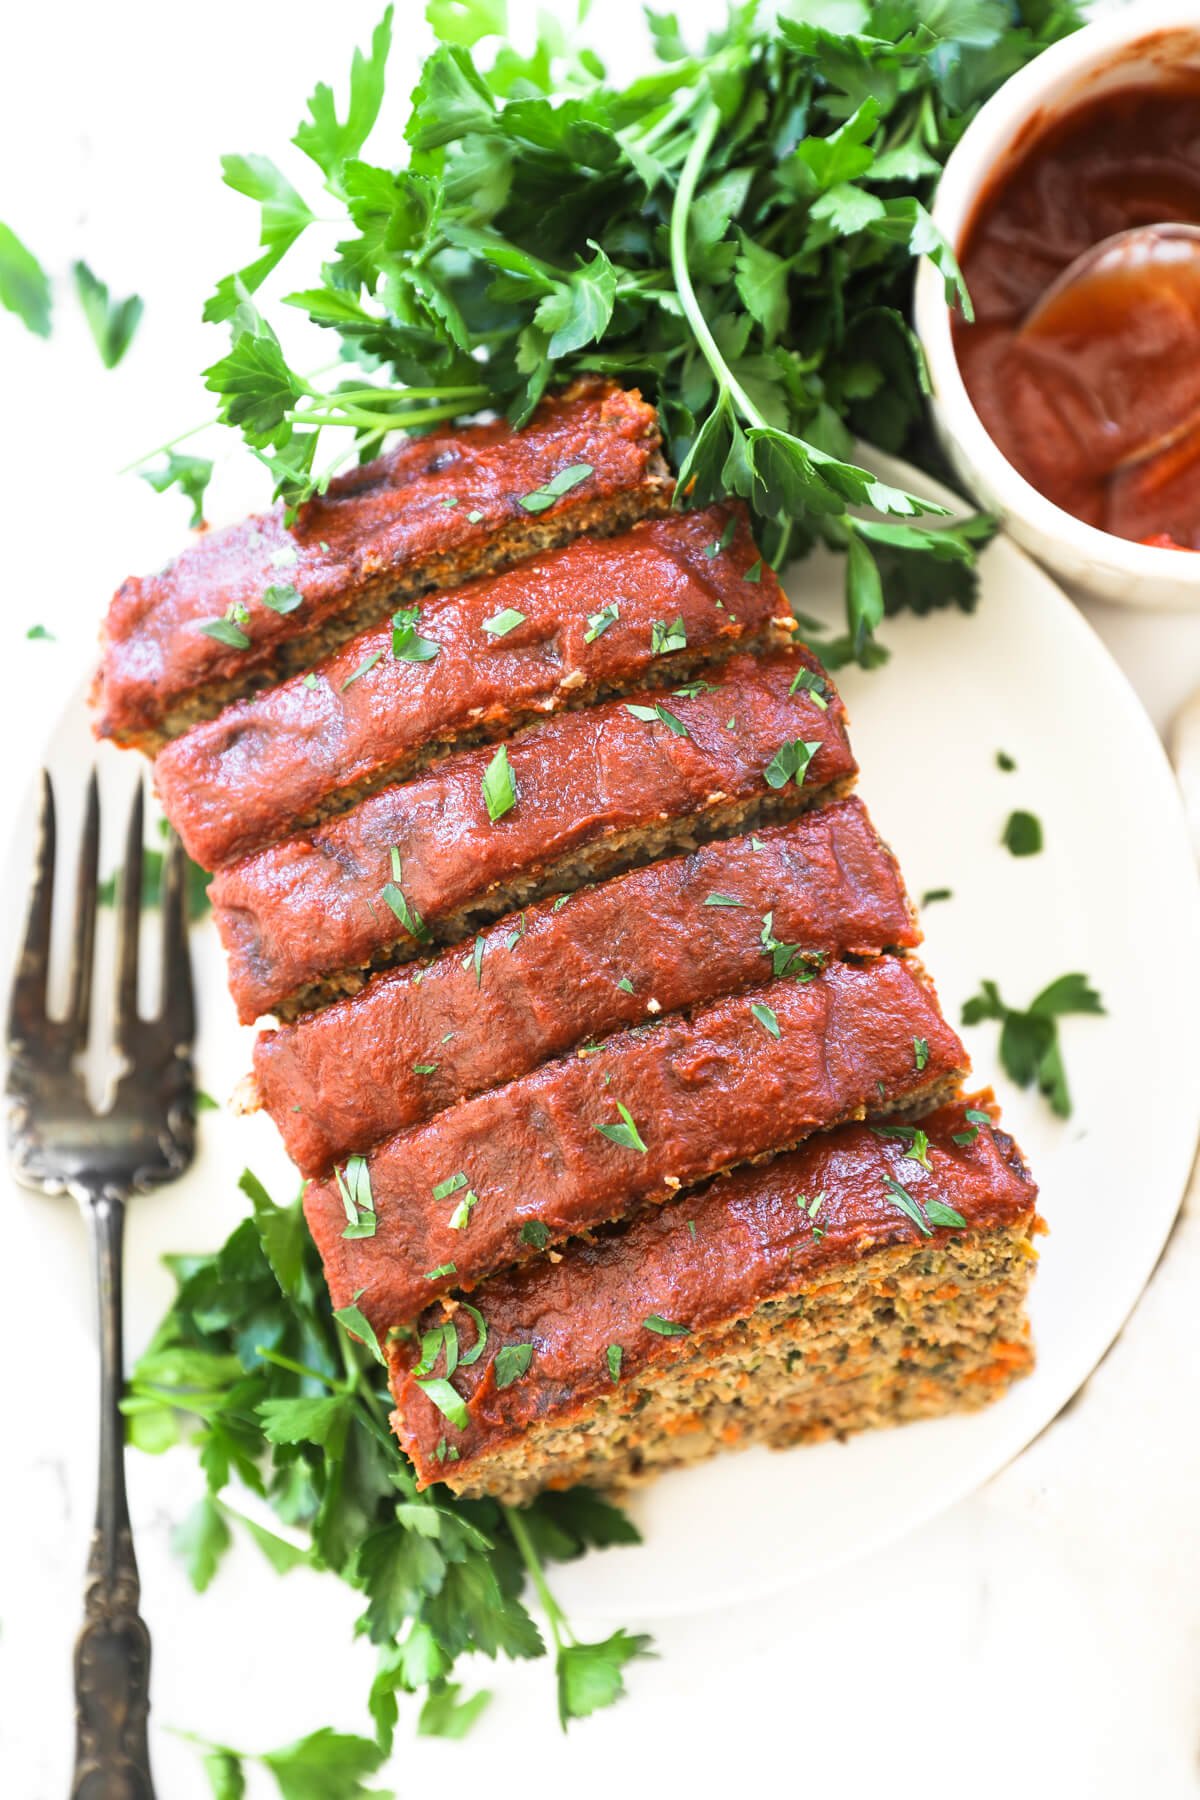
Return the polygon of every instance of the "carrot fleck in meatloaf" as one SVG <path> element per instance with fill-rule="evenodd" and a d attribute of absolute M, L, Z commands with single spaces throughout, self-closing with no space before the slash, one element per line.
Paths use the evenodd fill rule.
<path fill-rule="evenodd" d="M 1036 1190 L 990 1099 L 959 1100 L 968 1060 L 913 952 L 920 937 L 896 864 L 850 790 L 857 775 L 841 697 L 795 631 L 738 501 L 664 517 L 673 493 L 651 407 L 608 381 L 590 378 L 544 401 L 522 432 L 501 421 L 432 433 L 337 481 L 288 525 L 280 509 L 203 538 L 159 576 L 126 583 L 111 605 L 95 692 L 97 734 L 154 752 L 160 797 L 194 857 L 218 870 L 210 889 L 239 1016 L 282 1021 L 260 1037 L 242 1105 L 268 1109 L 309 1184 L 304 1203 L 335 1307 L 355 1306 L 387 1351 L 398 1435 L 421 1480 L 520 1502 L 545 1487 L 618 1486 L 730 1445 L 789 1444 L 984 1404 L 1032 1366 L 1024 1299 L 1033 1262 Z"/>
<path fill-rule="evenodd" d="M 448 747 L 499 738 L 539 715 L 580 706 L 651 679 L 672 686 L 718 656 L 793 631 L 794 624 L 773 572 L 759 558 L 741 505 L 646 520 L 619 537 L 585 538 L 397 613 L 397 620 L 359 634 L 309 672 L 238 702 L 162 748 L 155 762 L 155 787 L 190 856 L 212 869 L 341 809 L 373 789 L 410 774 Z"/>
<path fill-rule="evenodd" d="M 413 956 L 427 932 L 449 941 L 528 899 L 732 827 L 751 810 L 795 812 L 841 791 L 855 774 L 840 701 L 807 652 L 782 652 L 763 657 L 735 656 L 686 689 L 648 690 L 526 727 L 504 750 L 513 805 L 493 819 L 487 784 L 495 752 L 485 748 L 454 753 L 412 780 L 369 795 L 350 811 L 218 872 L 209 891 L 229 959 L 231 991 L 245 1023 L 270 1010 L 284 1017 L 362 986 L 371 967 Z"/>
<path fill-rule="evenodd" d="M 109 607 L 93 701 L 97 734 L 150 750 L 236 698 L 306 666 L 359 629 L 382 618 L 395 602 L 499 568 L 586 531 L 613 532 L 669 505 L 673 487 L 661 457 L 656 415 L 637 393 L 593 378 L 543 401 L 524 431 L 501 421 L 430 433 L 332 481 L 326 494 L 307 502 L 290 528 L 280 506 L 227 529 L 205 533 L 159 574 L 126 580 Z"/>
<path fill-rule="evenodd" d="M 424 1486 L 443 1480 L 458 1493 L 524 1501 L 545 1487 L 618 1486 L 725 1449 L 761 1442 L 776 1448 L 986 1404 L 1033 1367 L 1024 1299 L 1036 1258 L 1037 1190 L 1011 1140 L 990 1122 L 987 1095 L 902 1126 L 846 1125 L 763 1164 L 729 1175 L 572 1248 L 559 1260 L 533 1263 L 495 1275 L 465 1302 L 441 1299 L 387 1344 L 397 1432 Z"/>
<path fill-rule="evenodd" d="M 248 1101 L 268 1109 L 293 1161 L 305 1176 L 323 1175 L 334 1162 L 433 1116 L 454 1102 L 511 1080 L 579 1043 L 761 982 L 773 973 L 805 973 L 827 956 L 867 956 L 916 945 L 920 936 L 894 860 L 875 833 L 859 800 L 849 798 L 745 836 L 719 841 L 526 909 L 485 929 L 471 946 L 446 949 L 430 961 L 385 972 L 356 995 L 259 1035 L 254 1052 L 255 1088 Z"/>
<path fill-rule="evenodd" d="M 528 1259 L 569 1237 L 851 1117 L 926 1109 L 950 1093 L 966 1068 L 965 1052 L 912 963 L 885 956 L 860 967 L 836 963 L 806 982 L 790 975 L 663 1022 L 626 1030 L 485 1094 L 461 1102 L 306 1191 L 305 1211 L 336 1307 L 356 1302 L 378 1333 L 414 1317 L 426 1299 L 456 1287 L 470 1287 L 501 1266 Z"/>

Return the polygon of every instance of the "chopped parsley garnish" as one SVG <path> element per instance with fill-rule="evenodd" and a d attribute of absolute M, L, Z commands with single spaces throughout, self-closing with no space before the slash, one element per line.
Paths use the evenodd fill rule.
<path fill-rule="evenodd" d="M 450 1215 L 448 1222 L 448 1228 L 458 1230 L 465 1229 L 468 1224 L 473 1208 L 478 1204 L 479 1196 L 472 1190 L 467 1190 Z"/>
<path fill-rule="evenodd" d="M 505 946 L 510 952 L 514 950 L 516 946 L 525 934 L 525 915 L 523 911 L 519 916 L 518 925 L 508 933 L 505 940 Z"/>
<path fill-rule="evenodd" d="M 483 630 L 493 637 L 503 637 L 525 621 L 526 615 L 510 607 L 506 607 L 491 617 L 483 621 Z"/>
<path fill-rule="evenodd" d="M 342 1235 L 346 1240 L 374 1237 L 376 1230 L 376 1213 L 366 1158 L 360 1154 L 349 1157 L 344 1169 L 334 1168 L 335 1181 L 348 1221 Z"/>
<path fill-rule="evenodd" d="M 456 507 L 460 504 L 460 500 L 458 496 L 447 496 L 442 499 L 440 503 L 443 508 L 452 509 Z"/>
<path fill-rule="evenodd" d="M 597 1124 L 595 1128 L 610 1141 L 619 1146 L 645 1154 L 648 1150 L 630 1113 L 624 1104 L 618 1101 L 617 1108 L 622 1122 L 618 1124 Z"/>
<path fill-rule="evenodd" d="M 432 1196 L 435 1201 L 443 1200 L 464 1189 L 469 1185 L 466 1173 L 458 1172 L 435 1185 L 432 1190 Z"/>
<path fill-rule="evenodd" d="M 552 905 L 551 912 L 556 913 L 564 907 L 573 896 L 569 893 L 565 893 L 558 896 L 554 901 Z"/>
<path fill-rule="evenodd" d="M 584 635 L 584 643 L 591 643 L 609 629 L 619 618 L 619 605 L 614 602 L 606 605 L 599 611 L 588 616 L 587 629 Z"/>
<path fill-rule="evenodd" d="M 719 539 L 706 546 L 703 552 L 707 558 L 714 559 L 721 552 L 729 548 L 736 532 L 736 516 L 731 516 L 728 520 Z"/>
<path fill-rule="evenodd" d="M 992 1121 L 989 1113 L 980 1109 L 966 1108 L 964 1115 L 968 1127 L 963 1131 L 952 1134 L 952 1140 L 961 1146 L 968 1146 L 974 1143 L 982 1126 L 990 1126 Z"/>
<path fill-rule="evenodd" d="M 763 1027 L 772 1038 L 778 1040 L 781 1035 L 781 1030 L 777 1016 L 772 1008 L 764 1003 L 755 1002 L 750 1005 L 750 1010 L 753 1016 Z"/>
<path fill-rule="evenodd" d="M 268 607 L 280 614 L 288 614 L 298 609 L 303 603 L 303 596 L 291 583 L 269 585 L 262 594 L 262 600 Z"/>
<path fill-rule="evenodd" d="M 932 1198 L 925 1202 L 925 1215 L 933 1226 L 949 1229 L 964 1229 L 967 1221 L 959 1212 L 936 1198 Z"/>
<path fill-rule="evenodd" d="M 623 1347 L 616 1343 L 610 1343 L 606 1350 L 606 1362 L 611 1381 L 615 1384 L 619 1380 L 623 1355 Z"/>
<path fill-rule="evenodd" d="M 504 1345 L 497 1353 L 493 1365 L 496 1388 L 501 1389 L 506 1388 L 525 1375 L 530 1367 L 533 1355 L 533 1343 Z"/>
<path fill-rule="evenodd" d="M 551 1233 L 548 1227 L 540 1220 L 533 1219 L 525 1221 L 519 1235 L 521 1242 L 537 1250 L 543 1250 L 550 1241 Z"/>
<path fill-rule="evenodd" d="M 935 888 L 925 891 L 921 897 L 920 906 L 926 907 L 932 904 L 950 900 L 953 896 L 952 890 L 948 888 Z"/>
<path fill-rule="evenodd" d="M 915 1161 L 928 1171 L 932 1173 L 932 1166 L 928 1157 L 929 1143 L 928 1136 L 923 1129 L 907 1125 L 871 1127 L 875 1135 L 881 1138 L 893 1138 L 906 1144 L 905 1157 Z"/>
<path fill-rule="evenodd" d="M 1017 768 L 1017 763 L 1005 750 L 998 750 L 995 757 L 996 765 L 1002 772 L 1015 772 Z"/>
<path fill-rule="evenodd" d="M 335 1320 L 364 1343 L 377 1363 L 386 1366 L 386 1360 L 373 1327 L 356 1304 L 366 1289 L 362 1287 L 353 1295 L 351 1305 L 332 1311 Z"/>
<path fill-rule="evenodd" d="M 424 1076 L 431 1074 L 437 1070 L 440 1064 L 436 1063 L 414 1063 L 412 1066 L 413 1073 Z"/>
<path fill-rule="evenodd" d="M 651 651 L 653 655 L 667 654 L 683 650 L 687 647 L 687 635 L 682 617 L 678 617 L 674 623 L 669 625 L 661 621 L 653 621 L 651 625 Z"/>
<path fill-rule="evenodd" d="M 1007 1075 L 1022 1087 L 1036 1086 L 1058 1117 L 1070 1116 L 1071 1102 L 1059 1041 L 1058 1018 L 1071 1014 L 1103 1015 L 1105 1009 L 1098 993 L 1090 987 L 1086 976 L 1076 972 L 1058 978 L 1041 991 L 1024 1011 L 1007 1006 L 993 981 L 983 981 L 980 993 L 965 1002 L 961 1019 L 966 1026 L 993 1019 L 1001 1023 L 999 1055 Z"/>
<path fill-rule="evenodd" d="M 757 583 L 761 581 L 763 564 L 761 556 L 752 563 L 743 576 L 743 580 L 752 583 Z"/>
<path fill-rule="evenodd" d="M 923 1071 L 927 1065 L 929 1056 L 928 1040 L 914 1037 L 912 1041 L 915 1067 L 918 1072 Z"/>
<path fill-rule="evenodd" d="M 671 690 L 674 696 L 682 698 L 694 698 L 705 692 L 716 691 L 713 685 L 701 679 L 698 679 Z"/>
<path fill-rule="evenodd" d="M 484 516 L 483 511 L 474 509 L 466 515 L 469 522 L 473 524 L 480 522 Z"/>
<path fill-rule="evenodd" d="M 634 990 L 633 984 L 627 976 L 619 979 L 616 985 L 618 989 L 629 994 L 633 994 Z"/>
<path fill-rule="evenodd" d="M 424 1278 L 429 1281 L 437 1281 L 457 1273 L 456 1264 L 450 1261 L 425 1272 Z"/>
<path fill-rule="evenodd" d="M 340 692 L 344 692 L 353 684 L 370 672 L 382 658 L 383 650 L 376 650 L 365 657 L 361 663 L 341 684 Z"/>
<path fill-rule="evenodd" d="M 482 935 L 477 935 L 475 941 L 472 954 L 472 959 L 474 966 L 477 990 L 481 987 L 483 962 L 485 951 L 485 941 Z"/>
<path fill-rule="evenodd" d="M 398 849 L 392 846 L 390 856 L 393 879 L 384 885 L 381 897 L 406 931 L 419 943 L 429 939 L 429 931 L 420 914 L 411 906 L 402 890 L 402 863 Z"/>
<path fill-rule="evenodd" d="M 644 1318 L 643 1323 L 646 1328 L 658 1335 L 665 1337 L 676 1337 L 690 1334 L 691 1327 L 664 1318 L 656 1313 Z"/>
<path fill-rule="evenodd" d="M 418 630 L 419 608 L 414 606 L 397 610 L 392 616 L 392 655 L 397 660 L 420 663 L 436 659 L 441 647 L 434 641 L 421 636 Z"/>
<path fill-rule="evenodd" d="M 689 1219 L 686 1223 L 692 1241 L 695 1242 L 697 1233 L 696 1223 L 694 1219 Z"/>
<path fill-rule="evenodd" d="M 702 904 L 707 907 L 736 908 L 743 908 L 745 903 L 737 898 L 713 891 L 709 893 Z"/>
<path fill-rule="evenodd" d="M 505 744 L 501 744 L 492 758 L 482 779 L 481 787 L 482 795 L 491 822 L 497 822 L 516 806 L 518 795 Z"/>
<path fill-rule="evenodd" d="M 438 1377 L 418 1380 L 417 1384 L 444 1417 L 458 1430 L 465 1430 L 470 1422 L 466 1405 L 448 1379 Z"/>
<path fill-rule="evenodd" d="M 805 1214 L 810 1224 L 814 1241 L 820 1241 L 826 1233 L 816 1222 L 821 1207 L 827 1198 L 827 1192 L 822 1190 L 811 1198 L 802 1193 L 797 1196 L 797 1205 L 801 1212 Z"/>
<path fill-rule="evenodd" d="M 273 552 L 270 558 L 271 565 L 276 568 L 291 567 L 296 565 L 298 561 L 298 554 L 294 544 L 289 543 L 280 547 Z"/>
<path fill-rule="evenodd" d="M 56 635 L 43 625 L 39 623 L 29 627 L 25 635 L 27 640 L 32 641 L 57 642 Z"/>
<path fill-rule="evenodd" d="M 250 637 L 241 627 L 249 618 L 248 609 L 240 603 L 234 602 L 227 610 L 224 616 L 203 622 L 198 628 L 202 633 L 231 648 L 245 649 L 250 647 Z"/>
<path fill-rule="evenodd" d="M 317 688 L 319 684 L 317 675 L 310 671 L 302 679 L 302 685 L 306 688 L 312 690 Z"/>
<path fill-rule="evenodd" d="M 460 1361 L 463 1366 L 470 1366 L 479 1359 L 487 1342 L 488 1328 L 482 1313 L 474 1306 L 464 1300 L 459 1303 L 476 1324 L 477 1337 L 470 1350 L 461 1354 Z"/>
<path fill-rule="evenodd" d="M 784 788 L 793 778 L 797 787 L 802 786 L 806 772 L 812 759 L 822 747 L 820 741 L 810 742 L 792 739 L 781 746 L 764 771 L 764 778 L 770 787 L 777 790 Z"/>
<path fill-rule="evenodd" d="M 822 971 L 828 955 L 822 951 L 806 950 L 799 945 L 779 941 L 773 933 L 773 911 L 763 915 L 760 942 L 763 952 L 772 958 L 772 972 L 777 977 L 791 976 L 803 983 L 813 980 Z"/>
<path fill-rule="evenodd" d="M 528 512 L 539 513 L 549 508 L 560 498 L 572 490 L 593 473 L 592 465 L 580 463 L 562 469 L 539 488 L 519 498 L 518 503 Z"/>
<path fill-rule="evenodd" d="M 1001 841 L 1014 857 L 1025 857 L 1041 853 L 1044 842 L 1043 830 L 1040 820 L 1028 811 L 1014 810 L 1009 816 L 1004 828 Z"/>
<path fill-rule="evenodd" d="M 661 722 L 676 736 L 687 737 L 688 733 L 685 725 L 672 713 L 659 703 L 649 706 L 627 703 L 626 710 L 636 718 L 645 722 Z"/>
<path fill-rule="evenodd" d="M 823 712 L 828 710 L 828 686 L 821 675 L 807 668 L 802 668 L 794 678 L 789 689 L 789 696 L 795 695 L 798 690 L 807 693 L 817 707 Z"/>

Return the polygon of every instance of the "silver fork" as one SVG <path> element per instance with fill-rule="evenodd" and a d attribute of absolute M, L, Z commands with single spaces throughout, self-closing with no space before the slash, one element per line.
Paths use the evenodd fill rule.
<path fill-rule="evenodd" d="M 138 1015 L 139 924 L 141 911 L 143 808 L 141 783 L 133 803 L 119 888 L 114 1044 L 123 1064 L 110 1109 L 96 1113 L 78 1065 L 88 1045 L 96 914 L 100 813 L 95 772 L 88 785 L 78 867 L 67 1008 L 63 1019 L 51 1018 L 47 1004 L 56 839 L 54 796 L 50 777 L 43 770 L 34 877 L 27 929 L 12 988 L 8 1029 L 8 1138 L 12 1171 L 20 1183 L 48 1195 L 71 1194 L 89 1222 L 100 1323 L 100 1415 L 98 1499 L 86 1576 L 83 1623 L 75 1647 L 76 1756 L 71 1792 L 73 1800 L 154 1800 L 147 1745 L 150 1639 L 138 1609 L 140 1592 L 126 1496 L 123 1458 L 121 1253 L 125 1204 L 131 1195 L 175 1178 L 189 1166 L 194 1149 L 194 1091 L 191 1056 L 194 1010 L 187 932 L 184 857 L 178 841 L 172 841 L 163 871 L 161 1004 L 157 1018 Z"/>

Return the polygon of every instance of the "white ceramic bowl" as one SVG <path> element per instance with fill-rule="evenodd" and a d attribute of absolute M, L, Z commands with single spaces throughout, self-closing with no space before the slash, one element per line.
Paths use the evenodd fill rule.
<path fill-rule="evenodd" d="M 930 368 L 935 426 L 952 466 L 969 493 L 1000 517 L 1013 537 L 1065 580 L 1101 597 L 1136 606 L 1200 609 L 1200 554 L 1144 546 L 1086 525 L 1047 500 L 1005 459 L 984 428 L 968 396 L 956 359 L 941 278 L 927 261 L 917 272 L 914 321 Z M 1164 81 L 1182 68 L 1200 73 L 1200 3 L 1196 0 L 1139 0 L 1118 14 L 1088 26 L 1049 49 L 1010 80 L 983 107 L 948 160 L 934 203 L 933 217 L 950 243 L 958 248 L 982 189 L 1019 139 L 1024 147 L 1037 133 L 1039 120 L 1051 121 L 1064 110 L 1106 89 Z"/>

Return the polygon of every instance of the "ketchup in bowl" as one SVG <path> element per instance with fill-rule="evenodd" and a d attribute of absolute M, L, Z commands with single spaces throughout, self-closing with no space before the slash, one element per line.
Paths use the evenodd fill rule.
<path fill-rule="evenodd" d="M 1200 85 L 1157 86 L 1110 90 L 1044 126 L 1000 168 L 973 212 L 959 255 L 976 314 L 974 325 L 955 320 L 954 345 L 966 388 L 985 427 L 1008 461 L 1048 499 L 1090 525 L 1131 540 L 1200 551 L 1200 254 L 1166 242 L 1147 255 L 1105 267 L 1046 302 L 1047 293 L 1076 259 L 1114 234 L 1169 223 L 1200 225 Z"/>

